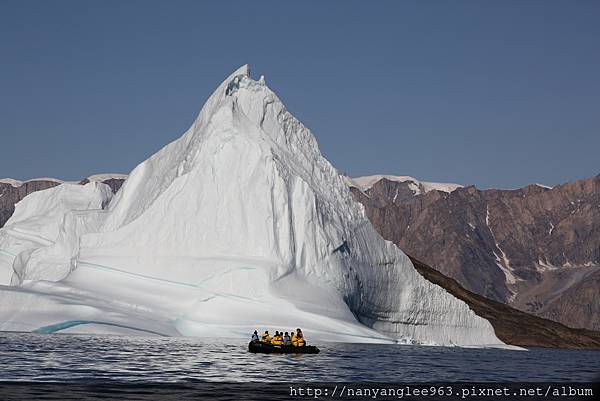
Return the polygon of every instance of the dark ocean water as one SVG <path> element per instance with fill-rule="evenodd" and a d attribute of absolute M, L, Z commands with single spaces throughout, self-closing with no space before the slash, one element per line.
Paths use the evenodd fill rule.
<path fill-rule="evenodd" d="M 317 355 L 265 355 L 247 353 L 247 342 L 231 339 L 215 339 L 101 336 L 56 334 L 52 335 L 16 333 L 0 333 L 0 381 L 66 381 L 106 379 L 124 381 L 152 381 L 161 382 L 184 381 L 333 381 L 423 382 L 428 381 L 549 381 L 558 382 L 591 381 L 600 376 L 600 351 L 545 349 L 532 349 L 524 351 L 392 345 L 344 344 L 329 343 L 318 344 L 322 352 Z"/>
<path fill-rule="evenodd" d="M 246 341 L 226 339 L 99 336 L 54 334 L 0 333 L 0 400 L 42 399 L 47 400 L 129 399 L 133 400 L 242 399 L 316 399 L 289 396 L 290 383 L 333 383 L 329 388 L 330 393 L 336 383 L 370 383 L 479 382 L 541 382 L 553 384 L 597 381 L 600 376 L 600 351 L 541 349 L 522 351 L 512 350 L 327 343 L 319 345 L 321 353 L 317 355 L 265 355 L 248 353 Z M 403 398 L 408 399 L 461 399 L 457 398 Z M 489 397 L 485 400 L 517 399 Z M 344 399 L 374 399 L 353 397 Z"/>

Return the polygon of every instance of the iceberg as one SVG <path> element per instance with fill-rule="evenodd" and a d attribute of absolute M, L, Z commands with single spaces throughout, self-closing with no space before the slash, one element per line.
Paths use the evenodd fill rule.
<path fill-rule="evenodd" d="M 84 185 L 63 182 L 61 185 L 42 191 L 32 193 L 16 204 L 14 213 L 0 231 L 0 284 L 20 284 L 25 280 L 45 280 L 58 281 L 66 277 L 74 267 L 74 258 L 77 254 L 78 238 L 83 232 L 94 229 L 100 220 L 99 216 L 112 199 L 112 192 L 109 186 L 101 183 L 91 183 Z"/>
<path fill-rule="evenodd" d="M 262 78 L 254 81 L 246 65 L 232 73 L 211 95 L 188 131 L 135 168 L 112 200 L 100 183 L 86 184 L 98 192 L 86 202 L 68 205 L 51 192 L 68 184 L 30 195 L 21 202 L 35 210 L 39 204 L 56 211 L 56 218 L 44 220 L 33 212 L 18 219 L 22 225 L 34 222 L 47 234 L 42 242 L 30 235 L 27 246 L 16 246 L 10 230 L 16 230 L 17 218 L 0 231 L 0 252 L 5 273 L 12 268 L 12 278 L 0 287 L 0 329 L 46 332 L 147 332 L 168 335 L 247 337 L 255 328 L 288 331 L 300 326 L 311 340 L 477 346 L 502 345 L 489 322 L 475 314 L 466 304 L 422 277 L 402 251 L 378 235 L 336 169 L 322 156 L 312 132 L 290 114 Z"/>

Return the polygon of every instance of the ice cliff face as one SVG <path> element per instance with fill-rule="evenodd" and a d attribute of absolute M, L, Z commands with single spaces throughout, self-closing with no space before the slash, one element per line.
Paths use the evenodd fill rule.
<path fill-rule="evenodd" d="M 79 244 L 73 272 L 61 283 L 98 299 L 119 300 L 117 319 L 124 319 L 127 307 L 143 313 L 185 335 L 244 335 L 258 327 L 287 330 L 300 326 L 315 339 L 347 341 L 389 341 L 469 345 L 500 344 L 489 322 L 476 316 L 464 303 L 421 277 L 403 252 L 377 234 L 333 166 L 320 153 L 314 135 L 287 111 L 263 80 L 252 80 L 246 65 L 227 78 L 209 98 L 190 130 L 134 169 L 97 224 L 76 235 Z M 21 281 L 30 279 L 21 273 Z"/>

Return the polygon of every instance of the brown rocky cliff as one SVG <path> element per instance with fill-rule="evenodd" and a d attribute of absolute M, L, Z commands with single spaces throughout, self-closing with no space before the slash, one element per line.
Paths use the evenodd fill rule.
<path fill-rule="evenodd" d="M 455 279 L 467 289 L 492 299 L 511 304 L 523 310 L 552 318 L 573 326 L 600 329 L 600 315 L 583 305 L 589 298 L 578 300 L 580 307 L 567 313 L 569 300 L 574 300 L 576 282 L 562 288 L 557 281 L 546 292 L 547 282 L 559 272 L 566 276 L 561 279 L 569 283 L 576 278 L 583 278 L 580 268 L 593 269 L 600 264 L 600 176 L 558 186 L 550 189 L 535 185 L 515 190 L 479 190 L 474 187 L 459 188 L 451 192 L 434 191 L 415 193 L 407 183 L 382 179 L 363 192 L 356 188 L 351 188 L 354 195 L 365 207 L 368 217 L 381 235 L 428 265 L 439 267 L 440 272 Z M 600 287 L 592 282 L 587 285 L 588 293 L 600 293 Z M 559 292 L 564 291 L 573 287 L 561 304 Z M 528 297 L 535 293 L 535 299 Z"/>
<path fill-rule="evenodd" d="M 531 315 L 513 308 L 507 305 L 481 296 L 465 289 L 455 280 L 445 276 L 436 270 L 412 257 L 410 258 L 419 273 L 433 283 L 442 287 L 456 297 L 462 300 L 479 316 L 489 321 L 493 327 L 498 338 L 507 344 L 525 347 L 590 348 L 600 348 L 600 332 L 583 329 L 574 329 L 553 321 Z"/>
<path fill-rule="evenodd" d="M 596 330 L 600 330 L 600 326 L 598 323 L 598 316 L 600 316 L 600 271 L 596 271 L 565 291 L 555 300 L 550 303 L 540 315 L 550 319 L 560 321 L 571 327 L 588 327 Z"/>

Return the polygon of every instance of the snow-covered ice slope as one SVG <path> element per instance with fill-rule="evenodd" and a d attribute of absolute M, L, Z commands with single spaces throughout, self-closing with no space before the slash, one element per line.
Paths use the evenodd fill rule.
<path fill-rule="evenodd" d="M 252 80 L 246 65 L 227 78 L 210 97 L 190 129 L 133 170 L 96 227 L 79 233 L 75 270 L 57 285 L 44 284 L 44 291 L 69 311 L 62 317 L 39 306 L 40 281 L 23 283 L 29 308 L 9 321 L 24 327 L 29 323 L 28 310 L 51 331 L 62 318 L 67 326 L 81 320 L 133 325 L 148 330 L 203 336 L 247 336 L 252 330 L 266 327 L 287 331 L 301 326 L 311 339 L 346 341 L 391 341 L 436 344 L 478 345 L 500 344 L 489 322 L 475 315 L 466 304 L 421 277 L 403 252 L 377 234 L 334 167 L 320 153 L 314 135 L 287 111 L 263 80 Z M 71 299 L 85 299 L 89 307 L 80 318 Z M 11 328 L 10 322 L 0 327 Z"/>
<path fill-rule="evenodd" d="M 110 187 L 101 183 L 93 183 L 82 185 L 64 183 L 56 187 L 32 193 L 16 204 L 14 213 L 0 231 L 0 284 L 21 283 L 25 280 L 36 280 L 40 279 L 57 281 L 67 276 L 72 268 L 72 258 L 77 254 L 78 236 L 85 231 L 97 229 L 100 214 L 103 207 L 107 206 L 113 196 Z"/>

